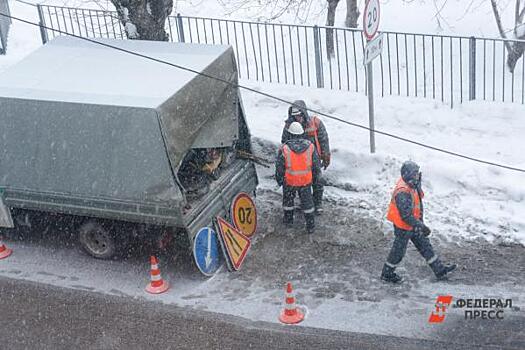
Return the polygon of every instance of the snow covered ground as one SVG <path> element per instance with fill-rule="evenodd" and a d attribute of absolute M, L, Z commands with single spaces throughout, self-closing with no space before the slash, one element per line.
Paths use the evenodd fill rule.
<path fill-rule="evenodd" d="M 76 249 L 72 239 L 63 233 L 34 227 L 31 234 L 18 241 L 15 236 L 8 236 L 8 244 L 14 251 L 12 256 L 0 262 L 0 276 L 49 284 L 65 288 L 85 290 L 131 298 L 143 299 L 243 317 L 255 321 L 276 322 L 283 306 L 285 281 L 292 281 L 296 291 L 298 303 L 307 313 L 303 326 L 425 339 L 437 339 L 449 331 L 464 334 L 475 343 L 486 343 L 525 342 L 523 327 L 524 313 L 521 309 L 525 292 L 522 247 L 491 246 L 486 243 L 472 244 L 461 242 L 440 244 L 439 237 L 432 239 L 446 260 L 454 260 L 460 264 L 459 270 L 449 282 L 436 282 L 424 261 L 411 247 L 400 271 L 408 280 L 400 286 L 393 287 L 378 280 L 380 269 L 391 240 L 384 237 L 385 230 L 349 197 L 346 205 L 329 202 L 327 206 L 330 214 L 319 218 L 319 229 L 314 236 L 304 235 L 302 219 L 292 228 L 283 228 L 277 203 L 280 197 L 278 193 L 260 188 L 257 202 L 261 226 L 241 272 L 229 273 L 223 268 L 212 278 L 206 279 L 197 273 L 190 258 L 180 254 L 173 257 L 169 255 L 161 258 L 162 275 L 171 285 L 171 289 L 165 294 L 153 296 L 143 292 L 149 277 L 147 253 L 137 254 L 124 260 L 106 261 L 92 259 Z M 437 295 L 451 295 L 455 298 L 489 298 L 512 299 L 514 308 L 505 309 L 505 320 L 486 328 L 487 323 L 464 321 L 462 310 L 448 310 L 446 322 L 440 327 L 427 323 Z M 456 339 L 459 344 L 466 340 Z"/>
<path fill-rule="evenodd" d="M 32 51 L 39 47 L 42 43 L 39 34 L 38 28 L 33 26 L 16 21 L 13 21 L 9 34 L 6 55 L 0 55 L 0 72 L 4 69 L 20 60 Z M 38 22 L 38 15 L 35 8 L 27 5 L 12 1 L 8 2 L 11 10 L 11 15 L 20 17 L 31 21 Z"/>
<path fill-rule="evenodd" d="M 369 151 L 369 132 L 322 117 L 326 124 L 334 151 L 333 164 L 324 175 L 333 186 L 329 190 L 330 195 L 339 196 L 338 188 L 350 187 L 366 193 L 362 203 L 379 217 L 383 217 L 390 195 L 390 191 L 399 175 L 399 169 L 402 162 L 408 159 L 414 160 L 421 165 L 427 204 L 427 220 L 437 234 L 452 237 L 456 236 L 511 240 L 525 243 L 525 189 L 523 185 L 525 174 L 479 164 L 422 148 L 380 135 L 376 135 L 377 153 L 372 156 Z M 524 107 L 519 105 L 478 102 L 465 103 L 453 109 L 439 102 L 426 99 L 398 97 L 376 98 L 376 129 L 441 148 L 490 161 L 525 168 L 524 142 L 521 136 L 525 131 Z M 243 82 L 253 87 L 291 101 L 299 98 L 304 99 L 309 107 L 361 125 L 368 125 L 368 112 L 367 97 L 357 94 L 311 88 L 303 88 Z M 280 140 L 281 130 L 275 125 L 282 125 L 286 115 L 286 106 L 270 99 L 247 92 L 243 95 L 253 134 L 277 144 Z"/>

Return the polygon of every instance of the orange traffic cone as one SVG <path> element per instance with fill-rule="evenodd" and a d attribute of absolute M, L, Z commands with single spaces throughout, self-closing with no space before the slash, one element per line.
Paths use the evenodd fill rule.
<path fill-rule="evenodd" d="M 0 259 L 3 259 L 8 257 L 12 254 L 12 250 L 8 248 L 7 247 L 0 239 Z"/>
<path fill-rule="evenodd" d="M 160 270 L 158 266 L 158 261 L 155 256 L 151 256 L 150 260 L 151 262 L 151 281 L 145 289 L 148 293 L 155 294 L 159 294 L 164 292 L 168 290 L 170 285 L 162 279 Z"/>
<path fill-rule="evenodd" d="M 286 302 L 285 308 L 280 315 L 279 319 L 282 323 L 289 324 L 295 324 L 300 322 L 304 319 L 304 315 L 300 309 L 296 307 L 295 302 L 295 298 L 294 294 L 292 290 L 292 285 L 289 281 L 287 284 L 286 293 L 285 304 Z"/>

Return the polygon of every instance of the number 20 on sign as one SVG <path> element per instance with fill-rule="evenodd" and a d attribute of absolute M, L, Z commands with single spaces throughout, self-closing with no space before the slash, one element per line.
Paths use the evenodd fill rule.
<path fill-rule="evenodd" d="M 379 0 L 367 0 L 364 13 L 363 20 L 363 30 L 367 40 L 372 40 L 376 34 L 378 30 L 379 26 L 380 14 L 380 9 Z"/>
<path fill-rule="evenodd" d="M 247 193 L 241 192 L 234 199 L 232 203 L 231 212 L 232 220 L 236 228 L 240 230 L 243 234 L 249 238 L 251 238 L 255 232 L 257 228 L 257 214 L 255 204 L 251 197 Z"/>

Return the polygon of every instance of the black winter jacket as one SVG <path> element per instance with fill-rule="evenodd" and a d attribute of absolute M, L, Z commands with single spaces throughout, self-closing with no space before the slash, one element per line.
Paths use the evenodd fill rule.
<path fill-rule="evenodd" d="M 318 156 L 325 155 L 329 155 L 330 153 L 329 138 L 325 127 L 322 121 L 320 121 L 318 129 L 318 138 L 321 150 L 321 154 Z M 288 131 L 288 128 L 291 123 L 295 121 L 291 114 L 292 105 L 288 110 L 288 118 L 286 119 L 282 134 L 281 141 L 282 144 L 291 139 L 291 135 Z M 305 119 L 302 124 L 302 125 L 305 130 L 309 122 L 312 117 L 308 113 L 305 102 L 302 100 L 298 100 L 293 103 L 302 110 Z M 315 137 L 308 137 L 305 132 L 305 137 L 309 140 L 315 145 Z"/>

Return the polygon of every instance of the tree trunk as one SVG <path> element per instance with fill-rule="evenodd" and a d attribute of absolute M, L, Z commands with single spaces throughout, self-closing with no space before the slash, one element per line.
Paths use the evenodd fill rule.
<path fill-rule="evenodd" d="M 514 70 L 517 63 L 517 62 L 523 54 L 525 50 L 525 43 L 521 42 L 513 42 L 510 51 L 508 51 L 507 61 L 507 65 L 509 69 L 509 70 L 512 74 Z M 524 41 L 525 37 L 521 37 L 523 38 L 518 38 Z"/>
<path fill-rule="evenodd" d="M 336 10 L 339 0 L 327 0 L 328 4 L 327 21 L 326 26 L 334 26 L 335 20 L 335 14 Z M 333 58 L 335 54 L 334 47 L 334 36 L 333 29 L 326 29 L 326 37 L 327 53 L 328 59 Z"/>
<path fill-rule="evenodd" d="M 508 52 L 507 63 L 509 69 L 512 73 L 514 70 L 517 62 L 521 56 L 523 56 L 525 49 L 525 43 L 521 42 L 513 42 L 512 46 L 512 50 Z M 523 26 L 523 19 L 525 15 L 525 6 L 521 8 L 521 0 L 516 0 L 515 13 L 515 20 L 514 33 L 517 39 L 525 40 L 525 31 L 520 30 L 519 32 L 517 29 L 518 27 Z"/>
<path fill-rule="evenodd" d="M 511 74 L 514 71 L 516 64 L 519 59 L 523 54 L 525 50 L 525 43 L 521 42 L 512 42 L 512 44 L 508 41 L 504 41 L 504 44 L 507 50 L 507 65 Z M 501 18 L 497 6 L 496 0 L 491 0 L 491 3 L 497 26 L 501 36 L 503 39 L 507 39 L 501 20 Z M 522 20 L 523 15 L 518 13 L 520 5 L 518 0 L 516 0 L 516 21 Z M 525 39 L 525 34 L 517 38 L 520 39 Z M 519 24 L 521 23 L 515 23 L 515 29 Z M 525 12 L 525 8 L 522 12 Z"/>
<path fill-rule="evenodd" d="M 153 40 L 158 41 L 169 41 L 169 36 L 165 29 L 165 24 L 167 17 L 171 14 L 173 6 L 173 0 L 111 0 L 118 12 L 119 18 L 125 29 L 127 37 L 130 39 Z"/>
<path fill-rule="evenodd" d="M 358 26 L 357 22 L 359 17 L 360 13 L 357 6 L 357 0 L 346 0 L 347 4 L 347 9 L 345 22 L 345 26 L 351 28 L 357 28 Z"/>

